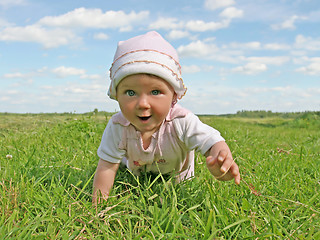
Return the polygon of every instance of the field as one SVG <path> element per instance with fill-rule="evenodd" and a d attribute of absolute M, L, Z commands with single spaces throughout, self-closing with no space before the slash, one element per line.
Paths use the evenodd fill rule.
<path fill-rule="evenodd" d="M 211 177 L 204 163 L 206 159 L 200 155 L 196 155 L 196 178 L 178 185 L 160 175 L 154 178 L 147 175 L 137 178 L 124 169 L 118 172 L 114 189 L 109 200 L 95 208 L 91 203 L 92 182 L 98 158 L 96 152 L 102 133 L 111 114 L 93 112 L 88 114 L 0 114 L 0 239 L 320 239 L 320 115 L 312 113 L 289 116 L 245 117 L 240 114 L 233 116 L 200 116 L 204 122 L 217 128 L 226 139 L 240 168 L 243 179 L 239 187 L 232 182 L 220 182 Z"/>

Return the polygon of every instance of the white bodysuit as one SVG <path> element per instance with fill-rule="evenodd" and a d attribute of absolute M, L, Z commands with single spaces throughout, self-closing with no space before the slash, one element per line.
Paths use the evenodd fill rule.
<path fill-rule="evenodd" d="M 153 134 L 151 142 L 148 148 L 144 150 L 140 132 L 119 112 L 114 115 L 108 123 L 106 128 L 103 134 L 101 143 L 98 149 L 98 156 L 103 160 L 113 163 L 118 163 L 123 162 L 131 172 L 137 175 L 142 171 L 158 173 L 159 171 L 163 174 L 169 173 L 178 174 L 178 179 L 183 180 L 194 175 L 194 150 L 198 151 L 204 154 L 216 143 L 225 140 L 217 130 L 201 122 L 197 116 L 176 103 L 170 110 L 166 118 L 158 131 Z"/>

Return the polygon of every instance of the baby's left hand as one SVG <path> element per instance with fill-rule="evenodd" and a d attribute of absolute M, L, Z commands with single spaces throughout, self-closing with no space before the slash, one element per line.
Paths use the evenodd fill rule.
<path fill-rule="evenodd" d="M 207 166 L 210 172 L 213 176 L 219 180 L 226 181 L 231 180 L 234 178 L 236 184 L 240 184 L 240 177 L 239 168 L 237 164 L 233 161 L 232 155 L 227 145 L 225 144 L 226 146 L 219 146 L 219 147 L 215 144 L 212 148 L 209 155 L 206 160 Z M 217 144 L 220 145 L 224 142 L 220 143 Z"/>

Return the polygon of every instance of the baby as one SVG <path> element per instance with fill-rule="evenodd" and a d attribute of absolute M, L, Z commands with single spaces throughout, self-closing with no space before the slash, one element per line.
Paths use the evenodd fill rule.
<path fill-rule="evenodd" d="M 240 184 L 240 176 L 239 169 L 232 157 L 231 151 L 218 131 L 200 121 L 198 117 L 191 112 L 177 104 L 177 100 L 182 98 L 186 92 L 186 88 L 181 77 L 181 69 L 177 53 L 173 47 L 157 33 L 153 31 L 127 40 L 119 42 L 110 71 L 111 82 L 108 93 L 109 97 L 118 101 L 121 111 L 113 116 L 108 123 L 103 135 L 98 151 L 99 161 L 93 183 L 93 202 L 100 202 L 100 194 L 97 200 L 97 193 L 101 192 L 103 199 L 107 198 L 112 188 L 116 174 L 121 163 L 125 165 L 133 174 L 138 175 L 142 172 L 149 172 L 175 175 L 178 182 L 194 176 L 194 150 L 198 151 L 205 155 L 208 169 L 213 176 L 222 181 L 234 179 L 236 184 Z"/>

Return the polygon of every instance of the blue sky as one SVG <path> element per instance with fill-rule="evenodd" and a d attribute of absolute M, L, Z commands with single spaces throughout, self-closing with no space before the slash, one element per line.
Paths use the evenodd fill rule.
<path fill-rule="evenodd" d="M 184 0 L 168 1 L 137 0 L 115 1 L 80 0 L 74 1 L 0 0 L 0 112 L 32 113 L 45 112 L 72 112 L 81 113 L 95 110 L 115 111 L 119 109 L 116 101 L 110 99 L 105 95 L 109 84 L 108 73 L 118 41 L 127 39 L 151 30 L 156 30 L 177 49 L 182 67 L 182 75 L 188 90 L 186 96 L 180 101 L 181 105 L 199 114 L 213 114 L 234 113 L 240 110 L 269 110 L 277 112 L 320 110 L 320 2 L 316 0 L 206 0 L 198 1 Z"/>

